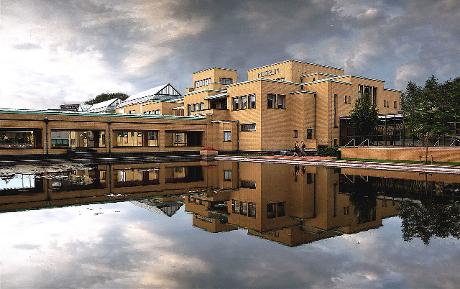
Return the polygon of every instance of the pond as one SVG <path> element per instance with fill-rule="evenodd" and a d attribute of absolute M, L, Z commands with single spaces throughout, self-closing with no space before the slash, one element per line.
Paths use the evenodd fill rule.
<path fill-rule="evenodd" d="M 460 175 L 434 174 L 255 163 L 182 161 L 171 162 L 51 163 L 19 163 L 0 166 L 0 288 L 287 288 L 458 288 L 460 259 Z"/>

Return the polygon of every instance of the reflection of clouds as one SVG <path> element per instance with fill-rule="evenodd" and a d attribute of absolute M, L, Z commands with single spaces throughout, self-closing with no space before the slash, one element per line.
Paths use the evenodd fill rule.
<path fill-rule="evenodd" d="M 382 228 L 351 235 L 345 235 L 293 248 L 244 234 L 244 230 L 213 234 L 191 227 L 191 215 L 185 214 L 182 209 L 172 219 L 136 207 L 129 203 L 118 203 L 0 214 L 0 225 L 2 229 L 0 267 L 2 285 L 6 288 L 90 288 L 164 287 L 173 288 L 195 287 L 220 288 L 387 288 L 456 288 L 460 278 L 456 272 L 460 261 L 459 241 L 452 239 L 435 239 L 429 247 L 417 241 L 403 242 L 401 238 L 401 221 L 397 218 L 386 219 Z M 103 214 L 94 215 L 95 211 Z"/>

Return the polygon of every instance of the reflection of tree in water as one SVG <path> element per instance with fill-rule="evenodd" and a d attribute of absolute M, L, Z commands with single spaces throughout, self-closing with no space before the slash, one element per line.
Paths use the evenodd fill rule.
<path fill-rule="evenodd" d="M 439 200 L 439 198 L 428 198 L 418 202 L 405 200 L 400 203 L 400 216 L 402 220 L 402 227 L 403 237 L 406 242 L 415 238 L 420 238 L 427 246 L 432 237 L 438 237 L 445 238 L 452 236 L 456 238 L 460 238 L 460 202 L 453 200 Z"/>
<path fill-rule="evenodd" d="M 353 190 L 350 194 L 350 199 L 355 209 L 355 213 L 358 219 L 358 223 L 360 224 L 376 220 L 376 204 L 377 196 L 376 192 L 373 188 L 372 183 L 366 180 L 360 179 L 354 183 Z"/>

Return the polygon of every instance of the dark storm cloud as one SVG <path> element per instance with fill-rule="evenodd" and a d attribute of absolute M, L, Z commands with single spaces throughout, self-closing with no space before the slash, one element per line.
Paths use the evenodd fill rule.
<path fill-rule="evenodd" d="M 11 46 L 13 52 L 31 50 L 54 52 L 64 50 L 69 56 L 63 56 L 61 60 L 49 59 L 50 63 L 58 63 L 69 58 L 84 55 L 85 60 L 79 61 L 83 70 L 93 73 L 89 79 L 105 78 L 105 86 L 89 85 L 70 69 L 62 75 L 45 71 L 30 74 L 30 85 L 24 89 L 22 78 L 24 71 L 31 71 L 27 64 L 11 64 L 8 68 L 12 78 L 10 88 L 4 88 L 5 93 L 14 94 L 19 103 L 32 103 L 38 107 L 38 102 L 55 103 L 57 97 L 73 99 L 88 98 L 111 87 L 132 93 L 165 82 L 172 82 L 182 89 L 191 83 L 191 72 L 208 67 L 221 66 L 238 69 L 241 80 L 246 79 L 246 69 L 292 58 L 345 68 L 348 73 L 361 74 L 386 80 L 389 87 L 403 88 L 408 80 L 422 81 L 433 73 L 443 79 L 459 76 L 460 46 L 460 29 L 457 22 L 460 17 L 460 3 L 454 0 L 431 1 L 427 0 L 396 1 L 392 0 L 362 1 L 358 0 L 222 1 L 199 0 L 121 1 L 84 0 L 62 1 L 55 0 L 21 1 L 3 0 L 1 12 L 6 20 L 0 25 L 0 33 L 11 31 L 11 40 L 5 47 Z M 86 58 L 97 61 L 103 68 L 96 73 L 92 72 L 95 64 L 87 65 Z M 14 28 L 24 32 L 27 39 L 16 40 L 13 36 Z M 42 86 L 53 85 L 44 95 Z M 68 65 L 64 64 L 58 70 L 64 70 Z M 9 18 L 17 20 L 9 25 Z M 15 57 L 22 58 L 19 52 Z"/>

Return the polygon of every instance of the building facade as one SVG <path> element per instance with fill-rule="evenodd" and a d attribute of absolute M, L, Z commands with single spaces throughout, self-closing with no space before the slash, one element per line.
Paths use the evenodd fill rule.
<path fill-rule="evenodd" d="M 192 76 L 193 88 L 188 88 L 184 97 L 185 115 L 209 115 L 216 121 L 236 122 L 238 127 L 238 135 L 232 138 L 238 140 L 238 149 L 245 151 L 264 151 L 279 150 L 293 147 L 296 141 L 303 141 L 310 148 L 339 145 L 340 135 L 340 119 L 349 116 L 358 97 L 370 97 L 381 115 L 397 114 L 400 110 L 400 91 L 384 88 L 384 81 L 365 77 L 345 74 L 344 69 L 293 60 L 288 60 L 248 70 L 247 81 L 237 82 L 237 71 L 224 68 L 212 68 L 196 72 Z"/>

